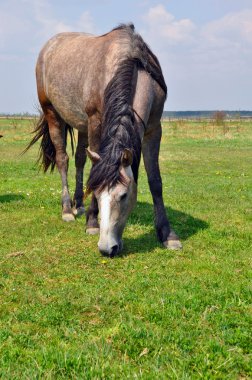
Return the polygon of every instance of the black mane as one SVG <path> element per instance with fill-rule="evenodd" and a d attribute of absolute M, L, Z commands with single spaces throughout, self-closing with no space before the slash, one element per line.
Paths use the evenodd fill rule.
<path fill-rule="evenodd" d="M 160 86 L 167 96 L 167 89 L 159 62 L 155 55 L 151 51 L 140 35 L 135 33 L 133 24 L 127 25 L 123 24 L 112 30 L 112 32 L 118 30 L 127 35 L 131 44 L 130 56 L 128 56 L 121 62 L 114 76 L 105 89 L 104 97 L 103 114 L 101 130 L 102 130 L 99 153 L 102 159 L 92 167 L 87 184 L 88 191 L 92 191 L 97 189 L 101 190 L 107 186 L 111 188 L 117 183 L 122 181 L 119 170 L 121 163 L 122 154 L 125 148 L 130 149 L 133 154 L 133 160 L 132 169 L 136 183 L 141 153 L 141 142 L 136 122 L 135 114 L 132 106 L 135 87 L 134 73 L 136 68 L 147 71 L 151 76 Z"/>

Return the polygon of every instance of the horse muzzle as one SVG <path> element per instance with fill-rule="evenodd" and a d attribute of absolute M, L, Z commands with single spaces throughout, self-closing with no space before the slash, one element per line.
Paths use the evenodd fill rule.
<path fill-rule="evenodd" d="M 123 246 L 123 244 L 121 240 L 117 243 L 118 242 L 113 242 L 113 244 L 108 244 L 100 243 L 99 241 L 98 246 L 99 250 L 102 255 L 105 256 L 111 257 L 111 258 L 115 256 L 122 250 Z"/>

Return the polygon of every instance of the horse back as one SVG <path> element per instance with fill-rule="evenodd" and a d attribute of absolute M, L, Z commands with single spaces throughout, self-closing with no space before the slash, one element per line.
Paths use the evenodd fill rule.
<path fill-rule="evenodd" d="M 83 33 L 62 33 L 55 36 L 46 43 L 39 55 L 36 68 L 37 87 L 39 100 L 42 106 L 49 103 L 52 104 L 62 118 L 70 125 L 75 128 L 80 129 L 87 124 L 87 120 L 89 116 L 97 112 L 102 113 L 103 94 L 107 85 L 112 78 L 122 57 L 127 54 L 128 44 L 116 32 L 112 32 L 103 36 L 95 36 Z"/>

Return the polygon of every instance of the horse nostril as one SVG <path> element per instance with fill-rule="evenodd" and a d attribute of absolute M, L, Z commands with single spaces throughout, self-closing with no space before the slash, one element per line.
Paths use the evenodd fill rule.
<path fill-rule="evenodd" d="M 114 257 L 119 251 L 119 246 L 117 245 L 115 245 L 111 248 L 112 250 L 110 254 L 110 257 Z"/>

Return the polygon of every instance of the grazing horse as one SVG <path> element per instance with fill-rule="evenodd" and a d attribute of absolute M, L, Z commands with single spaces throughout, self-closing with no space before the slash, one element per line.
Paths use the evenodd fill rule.
<path fill-rule="evenodd" d="M 142 151 L 150 189 L 154 204 L 155 224 L 158 238 L 165 247 L 172 249 L 182 248 L 177 236 L 171 229 L 165 210 L 162 193 L 162 184 L 158 162 L 161 134 L 161 125 L 160 121 L 167 93 L 167 89 L 159 62 L 140 35 L 136 33 L 132 24 L 128 25 L 123 24 L 104 35 L 98 36 L 82 33 L 61 33 L 50 39 L 39 54 L 36 70 L 38 97 L 43 111 L 34 136 L 27 149 L 41 138 L 40 157 L 44 170 L 58 168 L 62 182 L 62 217 L 64 221 L 73 221 L 75 216 L 85 213 L 83 201 L 83 172 L 87 154 L 93 162 L 87 184 L 87 193 L 92 193 L 91 204 L 86 214 L 87 224 L 86 231 L 91 234 L 100 233 L 98 247 L 102 254 L 113 256 L 122 249 L 122 234 L 129 214 L 136 202 L 138 170 Z M 78 130 L 78 139 L 75 157 L 76 173 L 76 186 L 73 204 L 70 197 L 67 179 L 68 163 L 69 159 L 66 150 L 67 132 L 70 132 L 73 149 L 73 128 Z M 100 211 L 100 224 L 97 220 Z"/>

